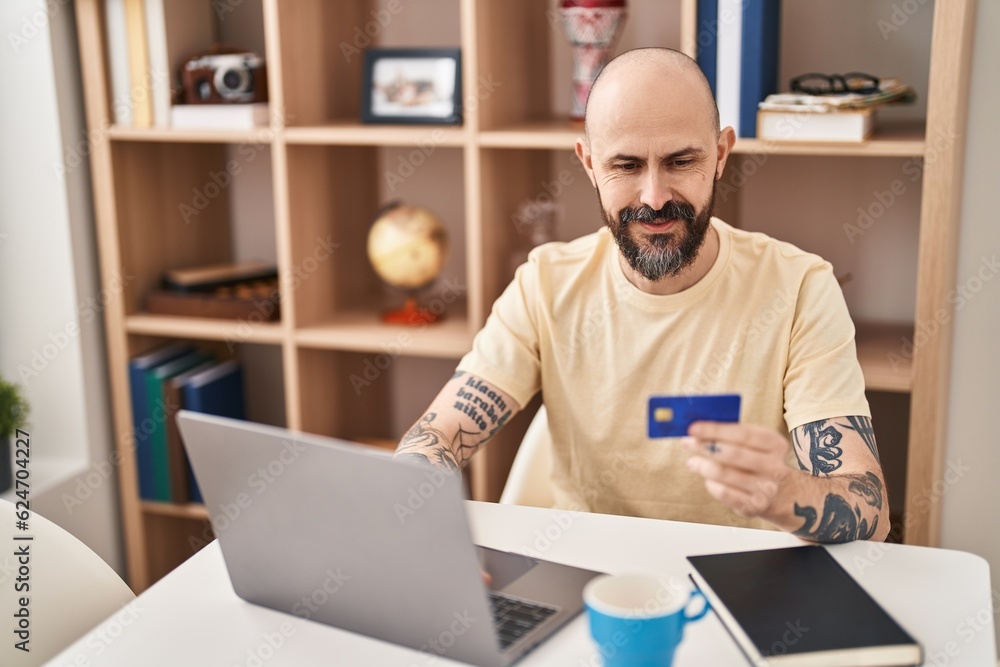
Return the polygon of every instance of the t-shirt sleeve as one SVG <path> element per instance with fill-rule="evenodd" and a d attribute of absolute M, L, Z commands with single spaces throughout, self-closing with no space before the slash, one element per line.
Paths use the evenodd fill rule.
<path fill-rule="evenodd" d="M 800 287 L 790 338 L 788 362 L 784 378 L 784 416 L 789 432 L 801 425 L 822 419 L 851 415 L 870 416 L 863 375 L 858 361 L 855 340 L 855 328 L 842 293 L 829 263 L 823 262 L 807 272 Z"/>
<path fill-rule="evenodd" d="M 495 303 L 485 325 L 475 337 L 472 350 L 459 362 L 458 370 L 475 375 L 506 392 L 523 408 L 540 388 L 541 370 L 537 309 L 538 304 L 539 269 L 537 257 L 533 256 L 515 272 L 515 277 Z"/>

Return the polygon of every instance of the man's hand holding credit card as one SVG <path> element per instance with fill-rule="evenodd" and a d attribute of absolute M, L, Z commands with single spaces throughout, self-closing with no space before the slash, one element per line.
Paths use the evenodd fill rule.
<path fill-rule="evenodd" d="M 682 447 L 692 455 L 687 462 L 687 468 L 703 477 L 709 494 L 743 516 L 768 518 L 775 507 L 778 496 L 788 491 L 786 487 L 792 471 L 785 463 L 790 443 L 778 433 L 757 425 L 740 423 L 740 396 L 735 394 L 692 396 L 654 396 L 649 399 L 648 438 L 682 438 Z"/>

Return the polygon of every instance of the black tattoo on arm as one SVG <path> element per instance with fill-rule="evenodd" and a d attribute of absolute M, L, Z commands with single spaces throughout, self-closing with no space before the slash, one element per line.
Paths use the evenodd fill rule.
<path fill-rule="evenodd" d="M 848 490 L 855 494 L 864 498 L 868 505 L 877 509 L 881 510 L 883 503 L 883 497 L 882 484 L 878 476 L 869 471 L 864 476 L 860 475 L 854 475 L 848 476 L 851 481 L 849 485 Z"/>
<path fill-rule="evenodd" d="M 881 461 L 879 455 L 875 439 L 874 432 L 871 421 L 868 417 L 860 416 L 848 416 L 847 419 L 851 425 L 845 427 L 855 431 L 859 434 L 866 444 L 874 457 L 876 461 Z"/>
<path fill-rule="evenodd" d="M 405 457 L 417 461 L 416 457 L 421 457 L 423 461 L 448 468 L 456 472 L 459 470 L 459 464 L 450 447 L 446 444 L 447 440 L 446 436 L 431 425 L 437 417 L 436 412 L 429 412 L 418 421 L 403 438 L 396 450 L 397 457 Z"/>
<path fill-rule="evenodd" d="M 843 449 L 839 446 L 843 436 L 833 423 L 826 420 L 819 420 L 805 425 L 801 427 L 804 435 L 808 441 L 808 455 L 811 467 L 807 469 L 799 459 L 800 467 L 804 470 L 810 470 L 814 476 L 823 475 L 828 475 L 841 467 L 842 463 L 840 459 Z M 796 436 L 796 457 L 799 458 L 798 449 L 802 448 L 800 439 Z"/>
<path fill-rule="evenodd" d="M 877 530 L 879 516 L 876 514 L 870 527 L 866 518 L 862 517 L 860 509 L 857 505 L 852 509 L 849 503 L 839 493 L 828 493 L 825 499 L 822 515 L 818 517 L 816 507 L 794 504 L 794 514 L 804 519 L 804 523 L 802 527 L 794 531 L 795 535 L 822 543 L 841 543 L 856 540 L 866 540 L 871 538 Z"/>
<path fill-rule="evenodd" d="M 465 383 L 457 389 L 453 405 L 453 409 L 467 417 L 479 430 L 469 430 L 461 428 L 450 443 L 460 465 L 464 465 L 480 447 L 491 439 L 504 425 L 513 413 L 502 396 L 488 385 L 476 377 L 468 377 Z"/>

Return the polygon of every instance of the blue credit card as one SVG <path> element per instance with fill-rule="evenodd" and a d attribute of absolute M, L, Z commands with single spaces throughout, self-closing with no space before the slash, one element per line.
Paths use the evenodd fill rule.
<path fill-rule="evenodd" d="M 690 425 L 696 421 L 739 422 L 741 399 L 739 394 L 725 394 L 723 395 L 676 396 L 654 396 L 649 399 L 648 418 L 648 438 L 680 437 L 687 435 Z"/>

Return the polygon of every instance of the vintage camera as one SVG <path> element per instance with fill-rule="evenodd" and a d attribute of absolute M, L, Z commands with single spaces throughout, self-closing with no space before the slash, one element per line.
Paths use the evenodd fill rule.
<path fill-rule="evenodd" d="M 181 69 L 181 77 L 186 104 L 237 104 L 263 102 L 267 100 L 266 66 L 263 58 L 253 53 L 243 52 L 241 53 L 209 54 L 196 56 L 186 60 Z"/>

